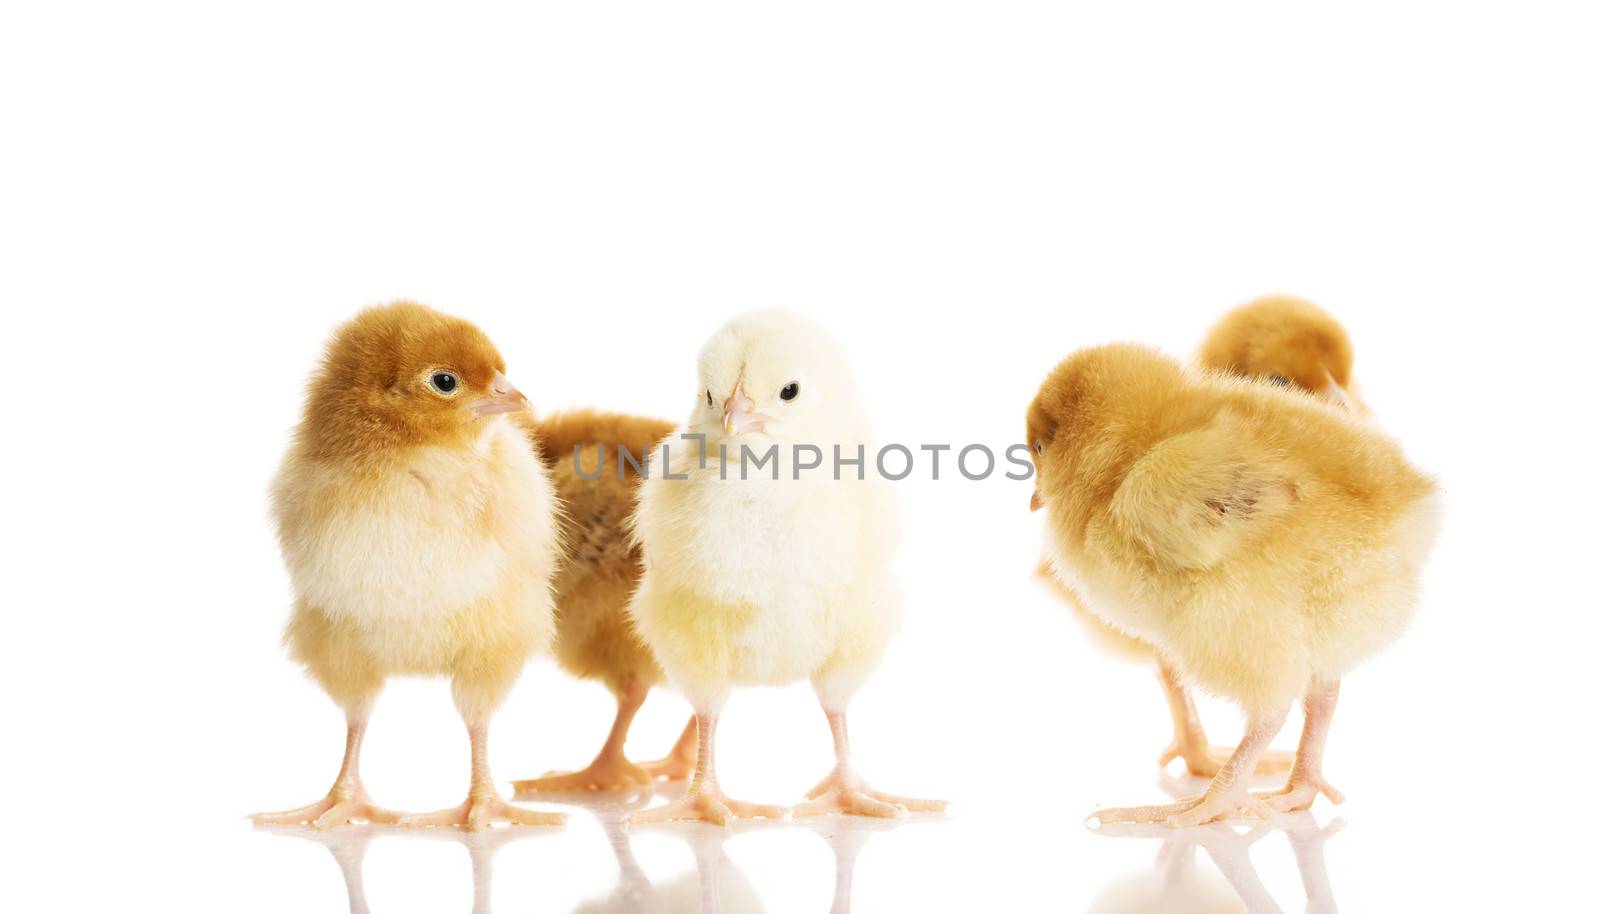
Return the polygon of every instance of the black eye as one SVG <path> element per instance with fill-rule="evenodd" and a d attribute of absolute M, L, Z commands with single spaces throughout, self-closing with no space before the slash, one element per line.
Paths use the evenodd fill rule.
<path fill-rule="evenodd" d="M 706 399 L 709 407 L 714 407 L 713 397 L 711 392 L 708 387 L 706 391 Z"/>
<path fill-rule="evenodd" d="M 1269 379 L 1272 384 L 1279 386 L 1289 386 L 1290 382 L 1286 377 L 1278 374 L 1272 374 Z"/>
<path fill-rule="evenodd" d="M 1036 440 L 1033 445 L 1033 449 L 1036 455 L 1042 455 L 1043 448 L 1043 444 L 1042 440 Z"/>
<path fill-rule="evenodd" d="M 458 388 L 459 380 L 455 374 L 447 371 L 437 371 L 430 376 L 429 381 L 434 389 L 443 394 L 451 394 Z"/>
<path fill-rule="evenodd" d="M 780 398 L 785 401 L 792 401 L 798 396 L 799 390 L 798 382 L 791 382 L 780 390 Z"/>

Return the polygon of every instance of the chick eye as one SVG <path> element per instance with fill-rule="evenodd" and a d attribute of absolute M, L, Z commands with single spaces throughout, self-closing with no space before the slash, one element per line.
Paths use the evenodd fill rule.
<path fill-rule="evenodd" d="M 1290 382 L 1286 377 L 1278 374 L 1274 374 L 1269 377 L 1270 382 L 1278 386 L 1289 386 Z"/>
<path fill-rule="evenodd" d="M 430 375 L 429 380 L 430 385 L 439 393 L 447 395 L 454 393 L 459 387 L 459 379 L 454 373 L 446 371 L 437 371 Z"/>
<path fill-rule="evenodd" d="M 713 397 L 711 392 L 708 387 L 706 391 L 706 398 L 708 407 L 714 407 Z"/>
<path fill-rule="evenodd" d="M 1043 444 L 1042 440 L 1034 440 L 1033 449 L 1036 455 L 1042 456 L 1043 448 Z"/>
<path fill-rule="evenodd" d="M 780 390 L 780 398 L 785 401 L 792 401 L 798 396 L 799 390 L 798 382 L 791 382 Z"/>

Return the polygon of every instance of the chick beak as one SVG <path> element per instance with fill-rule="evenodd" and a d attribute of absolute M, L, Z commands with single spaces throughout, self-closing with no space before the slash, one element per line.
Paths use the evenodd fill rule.
<path fill-rule="evenodd" d="M 1036 512 L 1045 506 L 1039 491 L 1036 487 L 1031 495 L 1030 504 L 1030 512 Z"/>
<path fill-rule="evenodd" d="M 490 395 L 468 402 L 465 406 L 473 411 L 477 419 L 493 415 L 520 411 L 528 408 L 528 400 L 502 373 L 497 371 L 489 384 Z"/>
<path fill-rule="evenodd" d="M 763 431 L 767 417 L 755 411 L 756 403 L 745 393 L 742 383 L 724 403 L 723 427 L 726 434 L 733 435 Z"/>
<path fill-rule="evenodd" d="M 1360 412 L 1354 399 L 1346 389 L 1329 376 L 1322 392 L 1323 396 L 1331 402 L 1352 412 Z"/>

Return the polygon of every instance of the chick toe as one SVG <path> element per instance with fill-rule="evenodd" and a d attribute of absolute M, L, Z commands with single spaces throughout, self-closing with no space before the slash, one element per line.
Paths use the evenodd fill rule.
<path fill-rule="evenodd" d="M 403 813 L 379 807 L 371 803 L 364 790 L 358 788 L 336 788 L 320 801 L 299 808 L 276 812 L 253 814 L 251 818 L 253 824 L 266 826 L 308 824 L 318 830 L 324 830 L 357 821 L 380 824 L 394 824 L 404 817 Z"/>
<path fill-rule="evenodd" d="M 512 781 L 513 790 L 519 795 L 527 793 L 620 790 L 649 786 L 654 780 L 649 772 L 630 761 L 619 752 L 602 752 L 585 769 L 569 772 L 552 772 L 538 778 Z"/>
<path fill-rule="evenodd" d="M 907 797 L 876 790 L 868 786 L 857 772 L 851 769 L 837 769 L 807 793 L 807 801 L 796 806 L 793 811 L 796 818 L 832 814 L 858 815 L 881 818 L 898 818 L 913 812 L 943 812 L 947 805 L 945 801 Z"/>
<path fill-rule="evenodd" d="M 492 792 L 485 795 L 474 795 L 458 806 L 433 812 L 403 816 L 397 823 L 400 827 L 461 827 L 471 831 L 482 831 L 497 823 L 512 825 L 559 825 L 565 823 L 565 814 L 531 810 L 515 806 Z"/>
<path fill-rule="evenodd" d="M 633 814 L 626 820 L 629 825 L 655 824 L 682 821 L 698 821 L 725 827 L 731 819 L 783 819 L 788 810 L 780 805 L 758 804 L 728 798 L 715 784 L 693 789 L 678 800 Z"/>

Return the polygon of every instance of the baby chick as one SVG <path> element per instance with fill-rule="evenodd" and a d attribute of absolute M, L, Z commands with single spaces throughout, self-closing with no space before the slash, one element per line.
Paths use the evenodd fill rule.
<path fill-rule="evenodd" d="M 1200 350 L 1199 363 L 1204 367 L 1272 383 L 1326 398 L 1355 412 L 1366 412 L 1355 395 L 1351 371 L 1354 353 L 1344 328 L 1331 316 L 1309 302 L 1288 296 L 1267 296 L 1238 307 L 1223 317 L 1209 332 Z M 1212 749 L 1203 729 L 1193 697 L 1181 676 L 1153 647 L 1112 628 L 1082 606 L 1081 600 L 1057 580 L 1047 567 L 1043 571 L 1095 639 L 1112 653 L 1155 662 L 1173 723 L 1174 737 L 1158 759 L 1163 767 L 1174 758 L 1182 758 L 1189 773 L 1212 778 L 1232 753 L 1232 749 Z M 1256 766 L 1258 774 L 1289 770 L 1292 754 L 1267 751 Z"/>
<path fill-rule="evenodd" d="M 1244 377 L 1264 379 L 1319 395 L 1356 413 L 1366 413 L 1352 380 L 1353 351 L 1350 339 L 1338 321 L 1311 302 L 1290 296 L 1272 294 L 1241 305 L 1224 316 L 1210 331 L 1200 349 L 1199 361 L 1202 365 Z"/>
<path fill-rule="evenodd" d="M 487 760 L 488 722 L 532 653 L 547 646 L 554 630 L 549 586 L 557 555 L 553 492 L 544 469 L 513 416 L 526 413 L 527 401 L 505 377 L 501 355 L 478 327 L 417 304 L 403 302 L 365 310 L 335 332 L 310 386 L 301 423 L 273 487 L 273 506 L 281 545 L 297 600 L 284 637 L 290 652 L 346 713 L 347 739 L 343 765 L 327 797 L 306 807 L 254 817 L 258 824 L 309 822 L 322 829 L 354 819 L 415 825 L 460 825 L 476 830 L 496 821 L 524 824 L 558 823 L 563 817 L 510 806 L 494 789 Z M 401 674 L 450 675 L 455 703 L 466 724 L 472 752 L 469 798 L 458 807 L 424 815 L 404 816 L 372 806 L 360 781 L 359 754 L 370 710 L 387 677 Z"/>
<path fill-rule="evenodd" d="M 617 711 L 610 733 L 595 759 L 584 770 L 512 782 L 518 792 L 619 789 L 650 784 L 657 778 L 682 779 L 692 771 L 695 757 L 695 727 L 692 719 L 669 757 L 639 766 L 626 759 L 624 748 L 631 722 L 651 689 L 664 675 L 647 645 L 639 638 L 625 609 L 640 576 L 640 551 L 629 535 L 639 483 L 637 468 L 622 458 L 622 450 L 642 464 L 653 447 L 673 430 L 670 422 L 619 414 L 578 411 L 541 420 L 532 433 L 563 506 L 562 561 L 554 580 L 556 635 L 554 654 L 563 668 L 578 678 L 600 680 L 617 698 Z M 584 466 L 577 464 L 574 449 L 581 448 Z"/>
<path fill-rule="evenodd" d="M 739 685 L 778 684 L 809 677 L 832 731 L 837 764 L 795 814 L 841 812 L 894 818 L 907 810 L 939 809 L 944 804 L 889 795 L 868 788 L 851 765 L 846 720 L 848 701 L 874 668 L 896 627 L 899 597 L 889 568 L 897 537 L 894 506 L 884 481 L 867 473 L 869 429 L 843 352 L 824 329 L 796 314 L 765 310 L 735 318 L 711 337 L 700 353 L 696 408 L 680 431 L 697 439 L 669 438 L 657 452 L 655 471 L 642 485 L 635 532 L 644 548 L 644 574 L 628 609 L 673 685 L 695 706 L 700 752 L 691 786 L 679 801 L 634 815 L 632 822 L 695 819 L 724 825 L 730 817 L 783 817 L 784 809 L 729 800 L 717 785 L 714 756 L 716 722 L 732 687 Z M 834 474 L 833 456 L 867 457 L 860 474 L 847 464 Z"/>
<path fill-rule="evenodd" d="M 1081 351 L 1056 366 L 1027 410 L 1027 433 L 1036 457 L 1038 497 L 1048 512 L 1050 560 L 1055 571 L 1102 620 L 1152 645 L 1189 680 L 1241 704 L 1249 720 L 1245 737 L 1203 796 L 1163 806 L 1097 812 L 1100 822 L 1163 821 L 1176 826 L 1201 824 L 1245 810 L 1261 813 L 1308 808 L 1318 792 L 1342 799 L 1323 777 L 1321 758 L 1341 679 L 1348 670 L 1399 635 L 1415 607 L 1420 566 L 1431 547 L 1437 515 L 1435 485 L 1407 463 L 1396 445 L 1340 410 L 1274 386 L 1191 371 L 1152 350 L 1120 344 Z M 1307 720 L 1287 786 L 1274 794 L 1251 795 L 1245 783 L 1297 697 L 1303 697 Z"/>

